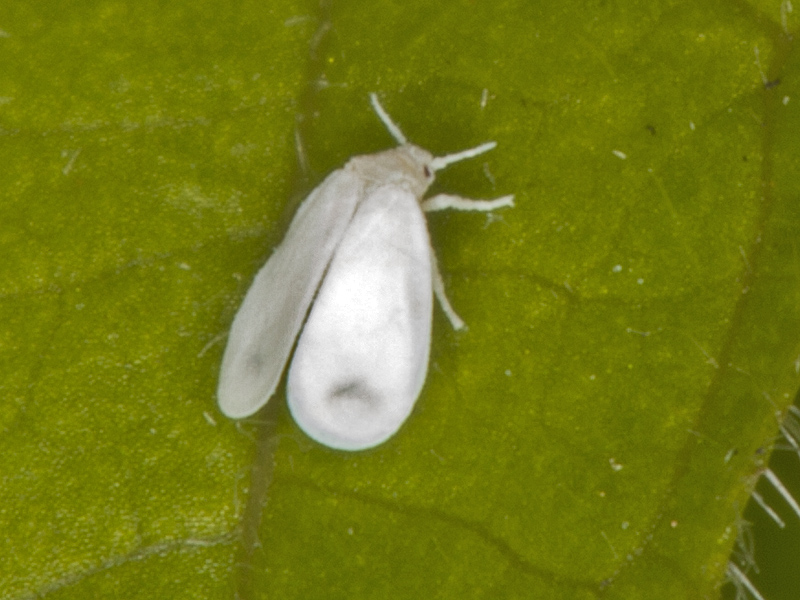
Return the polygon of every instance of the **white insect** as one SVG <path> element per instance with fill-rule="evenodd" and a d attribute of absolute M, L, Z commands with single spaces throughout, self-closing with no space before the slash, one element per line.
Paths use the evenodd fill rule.
<path fill-rule="evenodd" d="M 385 441 L 399 429 L 412 410 L 425 379 L 428 363 L 434 293 L 455 330 L 465 327 L 447 299 L 431 246 L 423 212 L 445 209 L 488 211 L 513 205 L 513 195 L 493 200 L 472 200 L 444 194 L 420 201 L 434 179 L 434 173 L 457 161 L 473 157 L 496 147 L 494 141 L 442 158 L 410 143 L 382 108 L 375 94 L 371 94 L 372 107 L 400 146 L 379 153 L 354 157 L 342 168 L 331 173 L 300 206 L 283 240 L 255 278 L 233 322 L 220 373 L 218 400 L 221 411 L 230 418 L 247 418 L 267 403 L 275 391 L 298 335 L 297 345 L 288 375 L 287 404 L 298 426 L 313 439 L 329 447 L 344 450 L 368 449 Z"/>

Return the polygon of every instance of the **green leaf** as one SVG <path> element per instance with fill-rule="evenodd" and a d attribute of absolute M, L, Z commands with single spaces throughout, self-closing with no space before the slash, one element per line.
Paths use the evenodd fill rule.
<path fill-rule="evenodd" d="M 795 362 L 800 353 L 800 257 L 799 68 L 791 36 L 797 20 L 776 2 L 730 5 L 722 3 L 342 2 L 323 4 L 201 2 L 72 2 L 58 8 L 42 1 L 0 7 L 0 168 L 2 266 L 0 527 L 1 597 L 329 598 L 714 598 L 721 586 L 743 508 L 799 382 Z M 280 392 L 263 413 L 246 425 L 232 423 L 216 411 L 215 386 L 227 328 L 252 276 L 278 242 L 303 194 L 350 157 L 394 144 L 368 105 L 373 90 L 411 141 L 439 155 L 496 139 L 496 151 L 446 170 L 432 189 L 482 198 L 516 193 L 516 208 L 492 214 L 434 214 L 428 221 L 449 297 L 470 328 L 457 334 L 437 311 L 428 378 L 413 415 L 395 437 L 372 451 L 348 454 L 320 447 L 294 426 Z"/>
<path fill-rule="evenodd" d="M 2 365 L 0 496 L 0 597 L 231 597 L 236 586 L 231 574 L 237 540 L 238 506 L 249 449 L 232 424 L 224 423 L 213 407 L 219 340 L 229 322 L 243 284 L 268 249 L 267 240 L 288 193 L 294 163 L 293 128 L 296 100 L 304 86 L 302 57 L 316 24 L 292 3 L 124 3 L 103 1 L 63 3 L 56 8 L 51 2 L 4 3 L 0 9 L 0 105 L 2 292 L 0 342 Z"/>

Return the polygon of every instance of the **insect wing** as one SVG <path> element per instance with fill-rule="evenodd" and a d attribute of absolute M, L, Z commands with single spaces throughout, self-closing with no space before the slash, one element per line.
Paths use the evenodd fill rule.
<path fill-rule="evenodd" d="M 218 388 L 218 401 L 221 411 L 230 418 L 241 418 L 253 414 L 267 402 L 274 392 L 314 295 L 363 193 L 363 181 L 346 170 L 338 170 L 329 175 L 308 197 L 299 208 L 283 240 L 256 276 L 234 319 L 222 363 Z"/>
<path fill-rule="evenodd" d="M 287 401 L 295 421 L 311 438 L 331 447 L 348 450 L 359 450 L 377 445 L 396 432 L 409 415 L 424 382 L 428 361 L 432 314 L 431 251 L 425 218 L 414 195 L 400 187 L 388 185 L 373 190 L 360 204 L 331 262 L 300 337 L 288 375 Z"/>

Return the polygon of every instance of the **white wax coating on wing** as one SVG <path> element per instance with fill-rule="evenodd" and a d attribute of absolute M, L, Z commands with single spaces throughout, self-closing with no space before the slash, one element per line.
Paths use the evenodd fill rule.
<path fill-rule="evenodd" d="M 287 387 L 288 406 L 296 422 L 305 433 L 322 444 L 342 450 L 359 450 L 376 446 L 394 434 L 410 414 L 424 382 L 428 363 L 432 313 L 431 252 L 425 218 L 414 195 L 400 186 L 386 185 L 373 189 L 360 205 L 335 254 L 302 332 L 289 371 Z"/>
<path fill-rule="evenodd" d="M 282 242 L 256 276 L 233 322 L 222 363 L 218 388 L 218 401 L 221 412 L 232 419 L 251 415 L 264 405 L 274 393 L 296 338 L 318 286 L 363 193 L 363 179 L 347 170 L 337 170 L 327 177 L 300 206 Z"/>

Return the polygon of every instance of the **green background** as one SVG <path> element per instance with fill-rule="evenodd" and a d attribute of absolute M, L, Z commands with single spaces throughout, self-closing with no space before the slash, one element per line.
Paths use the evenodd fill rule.
<path fill-rule="evenodd" d="M 800 65 L 792 37 L 800 18 L 783 2 L 554 2 L 504 1 L 180 2 L 36 1 L 0 5 L 0 439 L 0 598 L 439 598 L 662 599 L 717 598 L 750 494 L 797 390 L 800 347 Z M 497 150 L 444 171 L 432 189 L 481 198 L 515 193 L 517 207 L 492 214 L 433 213 L 428 222 L 451 302 L 470 328 L 456 334 L 437 308 L 428 378 L 413 415 L 395 437 L 372 451 L 345 454 L 316 445 L 295 427 L 285 407 L 282 389 L 266 410 L 243 423 L 230 422 L 216 409 L 215 386 L 227 329 L 252 277 L 281 238 L 303 196 L 350 157 L 394 144 L 368 105 L 373 90 L 412 142 L 441 155 L 495 139 Z M 790 528 L 756 549 L 763 576 L 797 553 L 798 520 L 774 498 Z M 784 452 L 783 477 L 797 479 L 797 457 Z M 775 600 L 788 583 L 758 583 Z"/>

